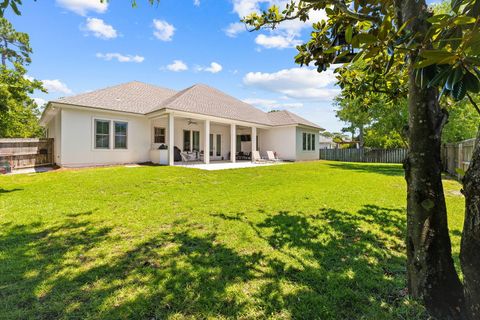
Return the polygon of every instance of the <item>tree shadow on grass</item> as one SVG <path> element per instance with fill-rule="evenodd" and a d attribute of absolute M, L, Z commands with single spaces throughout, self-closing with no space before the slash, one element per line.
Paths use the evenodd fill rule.
<path fill-rule="evenodd" d="M 228 292 L 228 285 L 245 282 L 252 278 L 257 265 L 262 258 L 259 252 L 241 255 L 217 241 L 214 233 L 194 235 L 184 231 L 161 233 L 133 245 L 128 249 L 119 251 L 111 257 L 104 257 L 105 253 L 95 252 L 96 248 L 104 246 L 110 247 L 122 240 L 116 233 L 114 229 L 84 222 L 77 222 L 75 218 L 92 214 L 88 213 L 70 214 L 68 221 L 48 228 L 41 223 L 26 225 L 3 224 L 0 234 L 0 247 L 3 251 L 0 260 L 0 318 L 23 319 L 91 318 L 98 319 L 165 319 L 176 314 L 196 318 L 219 317 L 233 318 L 245 308 L 244 302 L 237 301 L 235 292 Z"/>
<path fill-rule="evenodd" d="M 54 318 L 61 315 L 56 313 L 49 313 L 50 307 L 45 299 L 44 290 L 52 285 L 52 276 L 57 273 L 68 268 L 78 267 L 82 262 L 82 257 L 77 257 L 77 264 L 65 265 L 65 259 L 70 253 L 78 251 L 88 251 L 106 239 L 110 229 L 105 227 L 94 227 L 86 222 L 80 222 L 69 220 L 46 228 L 40 221 L 29 224 L 19 224 L 5 223 L 0 226 L 0 299 L 2 303 L 0 307 L 0 314 L 7 318 L 18 319 L 35 318 Z M 58 305 L 63 303 L 61 298 L 53 303 Z"/>
<path fill-rule="evenodd" d="M 0 188 L 0 194 L 4 194 L 13 192 L 18 191 L 20 191 L 24 189 L 16 188 L 7 190 L 7 189 Z"/>
<path fill-rule="evenodd" d="M 327 165 L 332 168 L 340 169 L 345 170 L 350 170 L 359 172 L 370 173 L 375 173 L 390 176 L 404 176 L 403 168 L 399 165 L 373 164 L 351 163 L 340 162 L 342 163 L 328 163 Z"/>
<path fill-rule="evenodd" d="M 403 237 L 405 226 L 404 210 L 396 208 L 384 208 L 368 204 L 354 214 L 333 209 L 323 209 L 317 214 L 309 215 L 299 212 L 294 214 L 284 211 L 266 218 L 262 223 L 252 223 L 243 213 L 235 216 L 215 215 L 220 218 L 247 224 L 254 230 L 256 235 L 270 245 L 278 255 L 265 257 L 263 263 L 268 266 L 262 277 L 265 283 L 255 295 L 266 315 L 279 314 L 286 311 L 295 319 L 400 319 L 404 317 L 410 319 L 424 318 L 422 309 L 416 306 L 404 307 L 407 300 L 405 296 L 406 276 Z"/>
<path fill-rule="evenodd" d="M 201 230 L 189 221 L 177 221 L 168 227 L 144 237 L 136 235 L 132 237 L 102 222 L 78 221 L 90 216 L 91 212 L 71 213 L 64 222 L 48 227 L 41 223 L 25 225 L 4 224 L 0 230 L 0 301 L 0 314 L 11 319 L 56 319 L 60 318 L 99 319 L 234 318 L 349 319 L 395 319 L 410 318 L 420 309 L 404 305 L 405 272 L 402 233 L 405 225 L 404 210 L 365 205 L 360 211 L 352 213 L 326 208 L 312 215 L 283 211 L 276 214 L 261 213 L 267 218 L 253 223 L 245 214 L 229 215 L 220 213 L 213 216 L 226 227 L 235 224 L 243 226 L 243 230 L 254 230 L 251 249 L 237 249 L 236 242 L 228 243 L 211 230 Z"/>

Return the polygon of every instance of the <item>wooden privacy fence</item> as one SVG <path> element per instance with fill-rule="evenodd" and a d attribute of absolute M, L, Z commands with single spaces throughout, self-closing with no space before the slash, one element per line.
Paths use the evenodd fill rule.
<path fill-rule="evenodd" d="M 444 144 L 442 150 L 442 160 L 443 170 L 451 175 L 459 177 L 462 176 L 462 171 L 464 172 L 467 170 L 473 155 L 473 151 L 475 144 L 475 139 L 470 139 L 461 142 Z"/>
<path fill-rule="evenodd" d="M 319 149 L 319 158 L 322 160 L 331 160 L 336 161 L 355 162 L 382 163 L 402 163 L 407 155 L 407 149 L 369 149 L 366 148 L 362 149 Z"/>
<path fill-rule="evenodd" d="M 53 139 L 37 139 L 34 138 L 30 139 L 0 139 L 0 165 L 3 163 L 8 162 L 11 168 L 15 169 L 42 166 L 47 165 L 51 165 L 54 163 L 53 156 Z"/>

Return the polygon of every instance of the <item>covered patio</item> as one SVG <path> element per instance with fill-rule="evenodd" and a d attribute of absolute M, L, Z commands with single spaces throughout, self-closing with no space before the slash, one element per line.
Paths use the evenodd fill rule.
<path fill-rule="evenodd" d="M 151 160 L 155 163 L 174 165 L 194 165 L 214 163 L 222 164 L 239 162 L 244 164 L 252 162 L 252 153 L 259 150 L 260 131 L 266 127 L 261 125 L 256 126 L 238 121 L 231 121 L 224 119 L 181 112 L 172 112 L 167 110 L 163 113 L 150 118 L 151 134 Z"/>

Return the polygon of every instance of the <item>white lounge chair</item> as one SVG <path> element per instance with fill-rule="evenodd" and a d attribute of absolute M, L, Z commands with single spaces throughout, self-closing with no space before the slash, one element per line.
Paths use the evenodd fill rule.
<path fill-rule="evenodd" d="M 276 162 L 281 162 L 281 160 L 276 157 L 274 152 L 272 151 L 268 151 L 266 152 L 267 154 L 267 158 L 269 161 Z"/>
<path fill-rule="evenodd" d="M 265 163 L 269 162 L 268 160 L 261 158 L 260 153 L 259 151 L 253 151 L 252 154 L 252 161 L 255 163 Z"/>
<path fill-rule="evenodd" d="M 180 152 L 180 154 L 182 158 L 182 163 L 184 163 L 188 162 L 197 161 L 197 158 L 196 153 L 190 152 Z"/>

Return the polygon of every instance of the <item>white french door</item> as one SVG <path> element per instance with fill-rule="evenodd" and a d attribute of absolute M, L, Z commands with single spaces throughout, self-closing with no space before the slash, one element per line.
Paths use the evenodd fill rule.
<path fill-rule="evenodd" d="M 221 160 L 222 158 L 222 135 L 220 134 L 211 133 L 210 136 L 210 158 L 216 160 Z"/>

